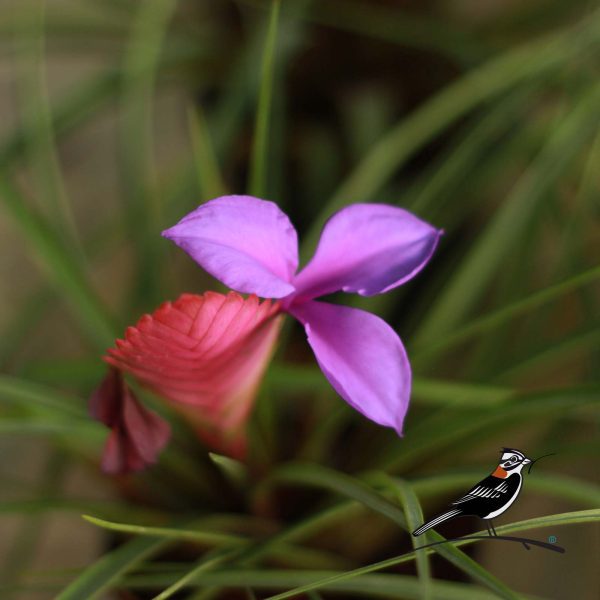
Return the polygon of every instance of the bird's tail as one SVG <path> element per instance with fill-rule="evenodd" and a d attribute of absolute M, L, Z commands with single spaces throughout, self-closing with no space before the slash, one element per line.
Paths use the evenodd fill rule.
<path fill-rule="evenodd" d="M 412 534 L 414 536 L 418 536 L 431 528 L 436 526 L 441 523 L 447 520 L 458 516 L 463 513 L 461 509 L 453 509 L 436 517 L 430 521 L 424 524 L 415 530 Z"/>

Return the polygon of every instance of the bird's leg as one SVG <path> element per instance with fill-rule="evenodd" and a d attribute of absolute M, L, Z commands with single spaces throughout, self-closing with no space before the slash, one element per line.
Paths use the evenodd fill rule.
<path fill-rule="evenodd" d="M 489 522 L 493 535 L 493 536 L 497 536 L 497 535 L 493 522 L 494 521 L 490 519 Z"/>
<path fill-rule="evenodd" d="M 490 525 L 488 520 L 486 519 L 484 519 L 485 524 L 487 529 L 488 534 L 491 538 L 492 534 L 490 529 Z"/>

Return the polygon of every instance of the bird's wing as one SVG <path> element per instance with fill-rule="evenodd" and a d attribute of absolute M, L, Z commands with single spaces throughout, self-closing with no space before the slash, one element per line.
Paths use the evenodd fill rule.
<path fill-rule="evenodd" d="M 493 476 L 489 476 L 481 481 L 467 492 L 464 496 L 452 502 L 452 505 L 458 505 L 460 504 L 476 498 L 497 498 L 506 493 L 510 489 L 506 479 L 498 478 Z"/>

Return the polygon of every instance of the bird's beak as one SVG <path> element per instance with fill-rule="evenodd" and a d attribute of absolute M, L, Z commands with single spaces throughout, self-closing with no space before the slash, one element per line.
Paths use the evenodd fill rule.
<path fill-rule="evenodd" d="M 527 458 L 526 457 L 523 461 L 523 465 L 526 465 L 532 463 L 532 460 Z"/>

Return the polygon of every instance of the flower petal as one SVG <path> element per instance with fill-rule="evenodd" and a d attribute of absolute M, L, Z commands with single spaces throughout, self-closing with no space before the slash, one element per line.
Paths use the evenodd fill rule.
<path fill-rule="evenodd" d="M 163 232 L 163 236 L 173 241 L 184 250 L 201 266 L 218 280 L 238 292 L 255 294 L 261 297 L 278 298 L 286 296 L 295 290 L 291 282 L 297 268 L 298 262 L 297 233 L 288 218 L 275 203 L 248 196 L 224 196 L 203 204 L 185 217 L 175 226 Z"/>
<path fill-rule="evenodd" d="M 236 456 L 243 456 L 245 448 L 245 427 L 258 387 L 274 346 L 280 323 L 279 304 L 268 300 L 260 303 L 255 295 L 245 299 L 234 291 L 226 295 L 208 292 L 201 296 L 184 294 L 177 301 L 165 303 L 152 314 L 143 316 L 136 326 L 128 328 L 125 340 L 117 340 L 116 348 L 110 349 L 105 359 L 110 364 L 124 371 L 132 373 L 141 383 L 163 397 L 177 403 L 175 407 L 191 421 L 201 438 L 215 449 Z"/>
<path fill-rule="evenodd" d="M 310 299 L 337 291 L 356 292 L 365 296 L 380 294 L 400 285 L 412 277 L 425 266 L 436 248 L 441 232 L 403 209 L 383 204 L 354 204 L 335 213 L 324 227 L 315 255 L 307 266 L 299 273 L 294 282 L 297 289 L 296 297 Z"/>
<path fill-rule="evenodd" d="M 311 301 L 293 306 L 289 310 L 305 327 L 309 343 L 323 372 L 334 388 L 351 406 L 376 423 L 393 428 L 401 435 L 403 420 L 408 408 L 411 385 L 411 370 L 403 345 L 394 330 L 379 317 L 358 309 L 321 302 Z"/>
<path fill-rule="evenodd" d="M 144 407 L 137 399 L 125 382 L 121 372 L 112 368 L 90 399 L 90 411 L 93 417 L 107 425 L 111 430 L 104 449 L 102 467 L 105 472 L 119 474 L 140 470 L 156 462 L 159 453 L 167 443 L 170 436 L 170 428 L 167 422 L 154 412 Z"/>

